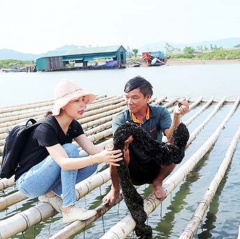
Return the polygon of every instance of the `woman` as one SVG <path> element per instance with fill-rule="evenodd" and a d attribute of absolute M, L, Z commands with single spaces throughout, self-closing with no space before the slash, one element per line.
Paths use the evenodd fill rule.
<path fill-rule="evenodd" d="M 47 202 L 51 204 L 55 210 L 63 213 L 63 223 L 69 223 L 78 220 L 85 220 L 95 215 L 97 211 L 84 209 L 76 205 L 76 201 L 75 184 L 85 179 L 95 172 L 98 164 L 104 162 L 114 166 L 118 166 L 117 162 L 122 160 L 122 154 L 120 150 L 104 150 L 103 146 L 95 145 L 86 137 L 81 126 L 77 120 L 81 118 L 88 103 L 92 103 L 95 99 L 95 95 L 84 92 L 75 82 L 68 80 L 61 80 L 55 89 L 55 100 L 53 110 L 47 117 L 48 122 L 43 123 L 36 127 L 27 142 L 21 157 L 23 159 L 16 171 L 15 176 L 16 184 L 20 192 L 32 198 L 39 197 L 40 202 Z M 77 146 L 72 143 L 73 139 L 90 155 L 86 157 L 80 157 Z M 24 162 L 24 158 L 29 160 Z"/>

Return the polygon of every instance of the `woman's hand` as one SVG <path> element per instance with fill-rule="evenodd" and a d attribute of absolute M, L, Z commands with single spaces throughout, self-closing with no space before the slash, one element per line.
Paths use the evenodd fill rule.
<path fill-rule="evenodd" d="M 106 149 L 97 154 L 91 156 L 93 162 L 97 162 L 100 163 L 104 162 L 111 165 L 115 166 L 119 166 L 119 164 L 117 162 L 122 160 L 123 159 L 121 150 L 116 150 Z"/>

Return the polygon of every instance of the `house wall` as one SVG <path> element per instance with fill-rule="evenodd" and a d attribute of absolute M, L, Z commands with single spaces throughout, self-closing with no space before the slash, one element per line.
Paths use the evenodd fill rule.
<path fill-rule="evenodd" d="M 66 66 L 64 66 L 66 62 L 62 59 L 64 58 L 69 57 L 78 57 L 83 59 L 84 60 L 79 60 L 78 63 L 82 63 L 84 68 L 88 65 L 87 64 L 86 58 L 92 59 L 95 57 L 112 55 L 116 55 L 117 61 L 119 65 L 123 65 L 126 64 L 126 50 L 122 47 L 123 46 L 119 47 L 117 51 L 112 52 L 99 52 L 86 54 L 79 54 L 59 56 L 55 56 L 43 57 L 36 60 L 37 70 L 40 71 L 47 71 L 64 70 Z"/>
<path fill-rule="evenodd" d="M 40 58 L 36 60 L 36 64 L 38 72 L 39 71 L 48 71 L 48 58 L 43 57 L 45 58 Z"/>

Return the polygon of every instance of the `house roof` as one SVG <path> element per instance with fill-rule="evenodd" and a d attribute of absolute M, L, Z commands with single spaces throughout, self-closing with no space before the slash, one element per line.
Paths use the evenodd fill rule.
<path fill-rule="evenodd" d="M 117 52 L 121 46 L 126 52 L 125 48 L 120 45 L 116 46 L 112 46 L 98 47 L 78 47 L 74 46 L 70 48 L 68 47 L 57 49 L 53 51 L 50 51 L 40 57 L 48 57 L 74 55 L 92 54 L 103 53 Z"/>

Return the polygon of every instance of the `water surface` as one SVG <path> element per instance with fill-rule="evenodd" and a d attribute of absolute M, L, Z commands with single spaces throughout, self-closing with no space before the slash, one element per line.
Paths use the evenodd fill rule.
<path fill-rule="evenodd" d="M 154 95 L 159 98 L 166 95 L 170 100 L 176 96 L 183 97 L 189 97 L 193 100 L 202 95 L 206 100 L 213 96 L 218 100 L 225 96 L 230 100 L 234 100 L 239 97 L 240 81 L 240 64 L 223 64 L 217 65 L 163 66 L 162 67 L 130 68 L 118 70 L 88 71 L 37 73 L 0 73 L 0 106 L 5 106 L 53 99 L 53 89 L 57 82 L 63 78 L 73 79 L 85 89 L 99 95 L 122 95 L 124 85 L 127 80 L 137 75 L 141 75 L 150 81 L 154 88 Z M 223 159 L 232 138 L 240 125 L 240 111 L 238 110 L 230 120 L 216 143 L 189 175 L 184 179 L 162 204 L 148 217 L 148 222 L 153 228 L 153 238 L 178 238 L 187 224 L 208 187 Z M 239 208 L 240 200 L 239 186 L 240 156 L 240 145 L 238 145 L 230 166 L 211 204 L 195 237 L 203 239 L 212 238 L 218 239 L 227 238 L 237 238 L 238 230 L 240 223 L 240 212 Z M 88 230 L 73 237 L 81 239 L 95 239 L 100 237 L 127 214 L 124 201 L 117 206 L 113 208 L 102 217 L 92 224 Z M 227 114 L 231 108 L 233 104 L 225 104 L 193 142 L 186 151 L 185 161 L 198 149 L 214 131 Z M 62 228 L 61 215 L 59 214 L 29 229 L 22 235 L 18 235 L 12 238 L 48 238 Z M 79 201 L 84 207 L 95 207 L 101 204 L 101 198 L 109 191 L 111 183 L 107 182 L 100 188 L 93 191 L 88 195 Z M 38 203 L 34 198 L 17 204 L 0 213 L 0 218 L 11 216 Z M 188 126 L 191 132 L 208 116 L 216 105 L 212 105 Z M 151 185 L 143 185 L 137 190 L 145 197 L 150 194 L 152 190 Z M 189 118 L 198 111 L 199 107 L 184 116 L 183 121 Z M 12 192 L 14 188 L 10 188 L 0 193 L 0 197 Z M 129 238 L 136 238 L 133 233 Z"/>

